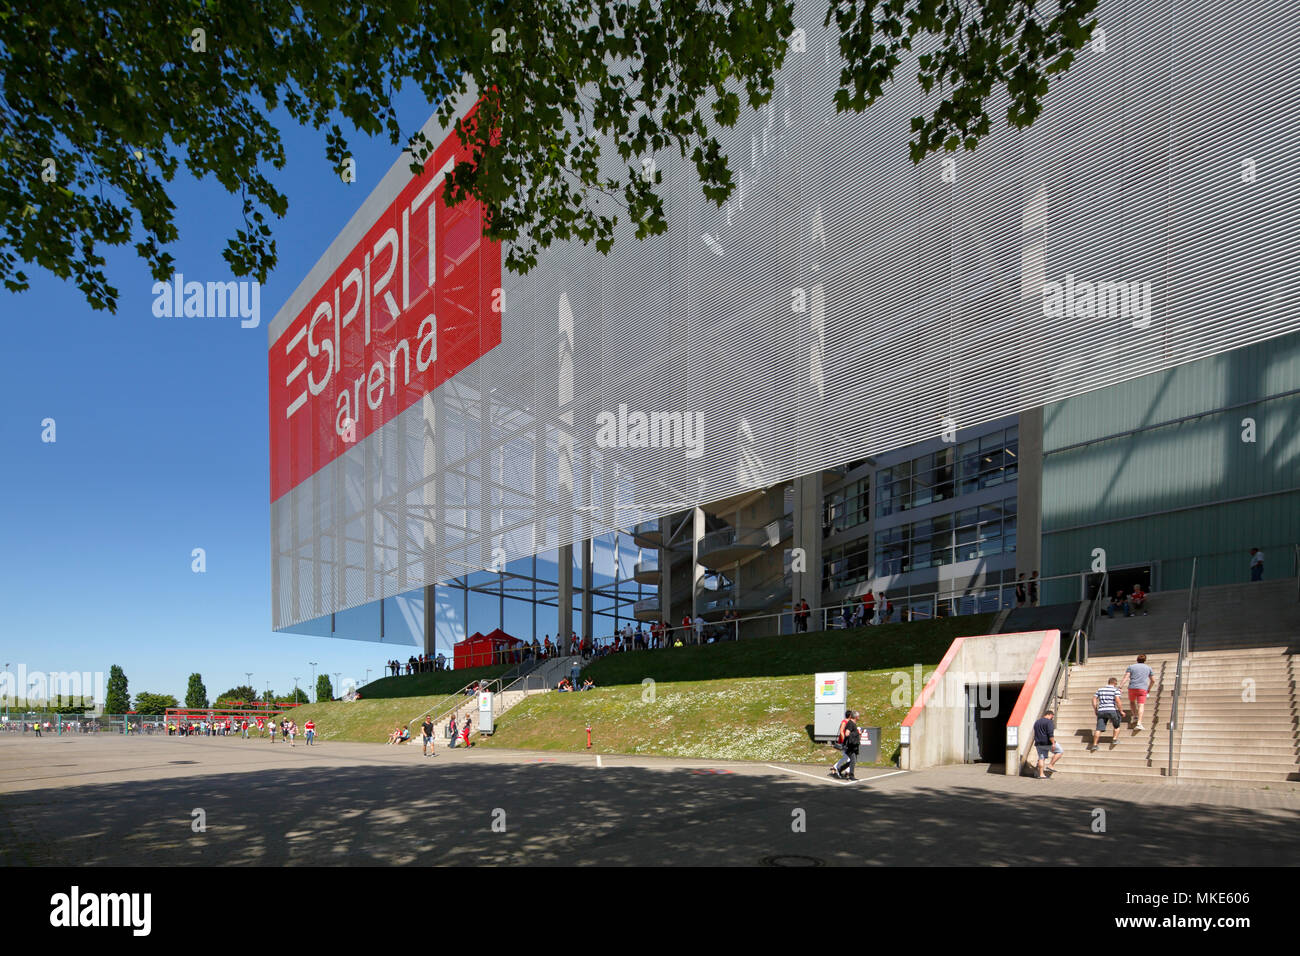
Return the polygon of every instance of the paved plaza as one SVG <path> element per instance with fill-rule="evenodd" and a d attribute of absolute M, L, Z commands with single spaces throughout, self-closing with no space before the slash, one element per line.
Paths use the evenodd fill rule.
<path fill-rule="evenodd" d="M 1290 865 L 1300 858 L 1300 794 L 1294 789 L 1232 789 L 1165 781 L 1142 784 L 1009 778 L 973 764 L 912 773 L 870 767 L 857 784 L 834 782 L 821 767 L 602 756 L 490 750 L 446 751 L 425 759 L 417 746 L 327 743 L 311 747 L 223 738 L 101 737 L 0 738 L 0 863 L 7 865 L 444 865 L 448 864 L 779 865 Z M 1103 810 L 1105 833 L 1093 830 Z"/>

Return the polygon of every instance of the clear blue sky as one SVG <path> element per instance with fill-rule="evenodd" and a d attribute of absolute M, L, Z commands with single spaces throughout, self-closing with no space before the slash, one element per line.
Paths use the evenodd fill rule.
<path fill-rule="evenodd" d="M 324 158 L 322 134 L 281 122 L 289 163 L 273 178 L 290 199 L 287 216 L 272 222 L 280 263 L 261 290 L 261 325 L 244 330 L 237 319 L 155 318 L 153 278 L 131 251 L 109 253 L 109 278 L 121 293 L 117 314 L 93 311 L 74 286 L 28 266 L 33 288 L 19 295 L 0 289 L 5 346 L 0 351 L 0 502 L 0 662 L 45 671 L 107 671 L 112 663 L 124 667 L 132 695 L 144 690 L 183 697 L 189 673 L 200 671 L 211 697 L 244 681 L 248 670 L 257 689 L 292 690 L 294 676 L 308 689 L 312 660 L 324 671 L 362 679 L 368 666 L 376 677 L 393 646 L 274 633 L 270 628 L 267 323 L 399 154 L 386 138 L 351 137 L 359 181 L 342 184 Z M 181 238 L 169 249 L 187 280 L 224 281 L 234 278 L 220 252 L 241 223 L 238 202 L 215 183 L 178 177 L 171 188 Z M 404 132 L 417 128 L 433 111 L 416 92 L 397 101 Z M 191 572 L 191 551 L 206 549 L 207 573 Z M 41 421 L 56 419 L 57 442 L 43 444 Z"/>

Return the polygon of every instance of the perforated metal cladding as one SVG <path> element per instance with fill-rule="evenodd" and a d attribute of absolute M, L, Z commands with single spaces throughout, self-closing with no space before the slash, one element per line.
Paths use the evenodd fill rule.
<path fill-rule="evenodd" d="M 671 155 L 656 156 L 668 197 L 669 233 L 639 243 L 624 234 L 608 257 L 573 242 L 553 247 L 527 277 L 505 273 L 502 345 L 272 505 L 274 627 L 284 627 L 480 568 L 935 435 L 948 417 L 965 427 L 1300 328 L 1296 212 L 1300 7 L 1286 0 L 1253 3 L 1102 4 L 1105 52 L 1085 48 L 1030 131 L 995 130 L 974 152 L 954 154 L 950 177 L 941 155 L 914 166 L 906 155 L 910 119 L 924 109 L 911 64 L 900 66 L 898 87 L 864 115 L 834 113 L 832 95 L 840 66 L 833 31 L 822 30 L 825 4 L 802 4 L 797 19 L 807 35 L 807 52 L 790 54 L 770 109 L 748 114 L 722 136 L 739 183 L 733 200 L 718 210 L 701 197 L 692 167 Z M 682 448 L 597 447 L 598 415 L 632 411 L 702 413 L 701 456 Z M 1150 283 L 1151 317 L 1045 315 L 1043 284 L 1067 282 Z"/>

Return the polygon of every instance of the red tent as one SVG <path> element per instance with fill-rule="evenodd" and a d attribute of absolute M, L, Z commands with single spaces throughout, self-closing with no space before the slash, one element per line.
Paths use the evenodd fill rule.
<path fill-rule="evenodd" d="M 476 632 L 465 640 L 454 645 L 454 669 L 487 666 L 496 663 L 508 662 L 512 655 L 502 655 L 501 651 L 506 651 L 522 643 L 499 628 L 486 635 Z"/>

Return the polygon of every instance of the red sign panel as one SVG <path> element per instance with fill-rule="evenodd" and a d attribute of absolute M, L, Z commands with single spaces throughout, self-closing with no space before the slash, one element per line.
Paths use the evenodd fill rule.
<path fill-rule="evenodd" d="M 483 238 L 482 204 L 468 201 L 448 210 L 441 199 L 443 181 L 455 162 L 469 157 L 453 130 L 434 152 L 421 176 L 412 178 L 356 245 L 342 256 L 342 262 L 273 345 L 269 357 L 271 496 L 273 502 L 501 342 L 501 245 Z"/>

